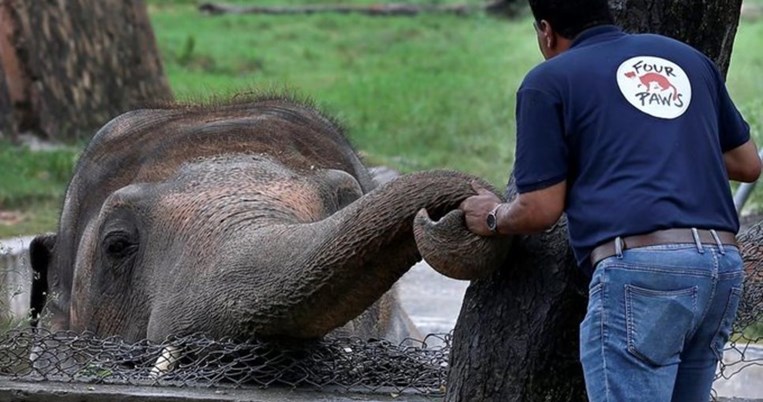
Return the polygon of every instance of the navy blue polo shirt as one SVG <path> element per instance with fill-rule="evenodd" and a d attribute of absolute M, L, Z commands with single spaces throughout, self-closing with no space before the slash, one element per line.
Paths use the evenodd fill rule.
<path fill-rule="evenodd" d="M 652 34 L 626 34 L 614 26 L 599 26 L 584 31 L 573 42 L 569 50 L 540 64 L 527 75 L 517 93 L 517 135 L 514 172 L 518 192 L 524 193 L 545 188 L 567 179 L 568 190 L 565 203 L 570 239 L 579 266 L 591 270 L 588 258 L 593 248 L 616 237 L 646 233 L 661 229 L 693 227 L 737 232 L 739 226 L 722 154 L 745 143 L 749 138 L 749 127 L 730 99 L 721 76 L 712 62 L 700 52 L 678 41 Z"/>

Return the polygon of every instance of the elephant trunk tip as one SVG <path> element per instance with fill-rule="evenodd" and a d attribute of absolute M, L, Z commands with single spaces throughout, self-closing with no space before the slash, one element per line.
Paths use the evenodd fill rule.
<path fill-rule="evenodd" d="M 485 277 L 502 265 L 509 251 L 511 238 L 507 237 L 482 237 L 471 232 L 465 225 L 463 211 L 455 209 L 447 213 L 437 221 L 432 220 L 426 209 L 421 209 L 417 214 L 414 220 L 414 235 L 418 249 L 425 261 L 438 272 L 450 278 L 461 280 L 473 280 Z"/>

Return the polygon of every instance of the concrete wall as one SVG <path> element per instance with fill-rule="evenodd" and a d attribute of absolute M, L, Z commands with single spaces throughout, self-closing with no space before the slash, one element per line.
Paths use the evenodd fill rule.
<path fill-rule="evenodd" d="M 29 309 L 29 294 L 31 282 L 31 271 L 29 265 L 28 246 L 33 237 L 25 237 L 21 238 L 5 239 L 0 240 L 0 312 L 3 318 L 22 319 L 26 317 Z"/>

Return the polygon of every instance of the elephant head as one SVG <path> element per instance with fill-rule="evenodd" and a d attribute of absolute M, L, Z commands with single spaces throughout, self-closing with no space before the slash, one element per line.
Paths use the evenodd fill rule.
<path fill-rule="evenodd" d="M 265 98 L 240 103 L 209 106 L 171 106 L 133 111 L 119 116 L 99 130 L 81 156 L 67 191 L 57 234 L 37 237 L 29 250 L 35 277 L 32 294 L 33 314 L 42 311 L 46 294 L 52 329 L 88 330 L 104 336 L 119 335 L 129 340 L 160 340 L 167 336 L 201 333 L 216 337 L 284 336 L 298 338 L 320 337 L 340 327 L 360 336 L 386 336 L 392 327 L 403 328 L 407 321 L 389 289 L 424 253 L 444 274 L 469 278 L 484 271 L 507 251 L 505 241 L 483 239 L 469 233 L 455 207 L 472 192 L 470 182 L 477 178 L 457 172 L 433 171 L 405 175 L 377 188 L 338 124 L 308 105 L 283 98 Z"/>

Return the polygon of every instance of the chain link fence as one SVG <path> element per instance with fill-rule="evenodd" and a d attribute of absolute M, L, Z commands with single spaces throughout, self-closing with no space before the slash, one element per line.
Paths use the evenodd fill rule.
<path fill-rule="evenodd" d="M 763 282 L 754 282 L 747 279 L 745 292 L 741 301 L 731 340 L 726 346 L 723 359 L 719 364 L 719 368 L 716 378 L 730 378 L 742 370 L 751 366 L 763 366 Z M 763 280 L 763 272 L 760 272 L 761 278 Z"/>
<path fill-rule="evenodd" d="M 0 336 L 0 376 L 15 380 L 192 387 L 304 387 L 347 392 L 412 393 L 438 397 L 444 396 L 452 334 L 431 334 L 423 341 L 408 340 L 398 345 L 385 341 L 363 340 L 356 338 L 332 338 L 311 342 L 255 341 L 241 343 L 230 340 L 215 340 L 202 336 L 169 338 L 161 343 L 143 342 L 129 343 L 117 337 L 100 339 L 90 334 L 56 333 L 27 328 L 7 331 Z M 763 348 L 754 346 L 763 341 L 760 331 L 760 314 L 751 314 L 743 303 L 736 336 L 727 348 L 726 359 L 721 364 L 718 376 L 728 378 L 751 365 L 763 365 Z"/>
<path fill-rule="evenodd" d="M 368 341 L 355 338 L 341 338 L 295 343 L 280 341 L 253 341 L 241 343 L 230 340 L 214 340 L 201 336 L 170 338 L 161 343 L 148 342 L 128 343 L 117 337 L 100 339 L 88 334 L 54 333 L 25 329 L 8 331 L 0 337 L 0 375 L 24 381 L 45 381 L 140 385 L 223 387 L 253 386 L 263 388 L 276 386 L 285 387 L 307 387 L 352 392 L 415 393 L 440 397 L 444 392 L 451 338 L 450 334 L 430 335 L 423 341 L 407 340 L 398 345 L 383 341 Z"/>

